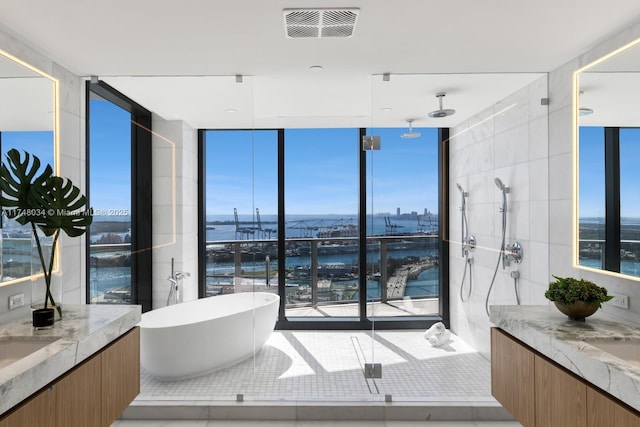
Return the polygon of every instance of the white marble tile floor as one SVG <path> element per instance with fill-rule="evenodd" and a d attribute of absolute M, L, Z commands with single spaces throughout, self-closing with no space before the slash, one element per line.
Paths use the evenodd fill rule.
<path fill-rule="evenodd" d="M 353 426 L 364 420 L 369 420 L 362 426 L 400 427 L 427 426 L 489 426 L 478 422 L 494 420 L 491 425 L 510 427 L 519 424 L 499 424 L 513 419 L 492 397 L 490 391 L 490 363 L 455 334 L 443 347 L 432 347 L 424 337 L 424 330 L 380 331 L 359 331 L 275 331 L 256 356 L 226 369 L 196 378 L 180 381 L 160 381 L 143 369 L 141 376 L 141 392 L 124 414 L 117 427 L 190 426 L 199 427 L 251 425 L 305 427 L 343 424 Z M 382 378 L 366 379 L 363 373 L 364 363 L 381 363 Z M 420 424 L 402 424 L 403 420 L 433 420 Z M 459 422 L 451 424 L 437 424 L 435 420 Z M 230 425 L 218 420 L 235 420 Z"/>
<path fill-rule="evenodd" d="M 156 380 L 150 373 L 143 370 L 141 377 L 141 391 L 137 401 L 154 400 L 211 400 L 226 401 L 235 400 L 238 394 L 243 394 L 245 401 L 291 400 L 296 401 L 383 401 L 387 394 L 395 401 L 491 399 L 490 388 L 490 363 L 458 337 L 453 336 L 449 343 L 439 348 L 433 347 L 423 338 L 423 331 L 406 331 L 321 331 L 275 331 L 255 357 L 223 370 L 196 378 L 173 382 Z M 382 363 L 382 379 L 366 380 L 363 374 L 364 363 Z"/>

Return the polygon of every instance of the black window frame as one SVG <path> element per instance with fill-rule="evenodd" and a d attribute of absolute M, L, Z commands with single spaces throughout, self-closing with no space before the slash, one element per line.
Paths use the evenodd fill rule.
<path fill-rule="evenodd" d="M 91 188 L 90 175 L 90 106 L 91 92 L 129 112 L 132 118 L 131 153 L 132 164 L 131 215 L 131 292 L 132 304 L 140 304 L 144 313 L 152 309 L 152 190 L 152 113 L 103 81 L 86 81 L 85 97 L 86 119 L 85 139 L 86 151 L 86 194 L 89 201 Z M 87 271 L 86 280 L 86 303 L 90 305 L 90 276 Z M 90 239 L 86 238 L 86 266 L 90 269 Z"/>
<path fill-rule="evenodd" d="M 438 322 L 443 322 L 448 329 L 450 322 L 448 270 L 449 262 L 448 227 L 448 152 L 449 128 L 438 128 L 438 184 L 439 252 L 439 314 L 431 316 L 388 317 L 371 319 L 367 315 L 365 297 L 359 299 L 360 317 L 356 320 L 341 318 L 324 318 L 320 320 L 313 318 L 300 318 L 290 319 L 285 316 L 285 300 L 281 298 L 278 318 L 275 329 L 286 330 L 369 330 L 373 327 L 383 330 L 396 329 L 422 329 Z M 204 178 L 206 171 L 206 132 L 228 129 L 198 129 L 198 263 L 199 279 L 198 288 L 199 298 L 206 296 L 206 183 Z M 284 147 L 285 143 L 284 137 L 285 129 L 277 129 L 278 133 L 278 252 L 283 255 L 285 247 Z M 359 149 L 359 213 L 366 212 L 366 151 Z M 359 260 L 366 260 L 366 215 L 359 214 Z M 360 262 L 360 296 L 366 294 L 366 262 Z M 285 291 L 285 275 L 279 275 L 278 292 L 282 296 Z M 284 272 L 285 264 L 285 256 L 278 256 L 278 269 Z M 367 128 L 359 128 L 359 138 L 358 145 L 362 148 L 362 139 L 366 134 Z"/>

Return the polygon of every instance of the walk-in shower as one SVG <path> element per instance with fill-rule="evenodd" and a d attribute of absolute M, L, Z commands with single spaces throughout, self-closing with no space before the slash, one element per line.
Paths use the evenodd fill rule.
<path fill-rule="evenodd" d="M 460 287 L 460 297 L 461 301 L 466 302 L 470 297 L 472 292 L 473 280 L 472 268 L 473 260 L 472 252 L 475 250 L 476 244 L 476 240 L 474 236 L 469 233 L 467 213 L 467 205 L 466 200 L 469 194 L 469 193 L 464 190 L 458 182 L 456 185 L 461 194 L 461 245 L 462 255 L 465 259 L 465 264 Z M 465 298 L 463 289 L 468 270 L 469 274 L 469 285 L 467 295 Z"/>
<path fill-rule="evenodd" d="M 511 245 L 506 245 L 507 215 L 508 210 L 507 199 L 507 194 L 510 193 L 510 188 L 505 185 L 500 178 L 495 177 L 495 184 L 501 192 L 502 198 L 501 206 L 499 210 L 501 214 L 501 241 L 498 258 L 492 279 L 486 296 L 485 305 L 485 311 L 489 316 L 489 302 L 491 291 L 492 291 L 500 264 L 502 261 L 502 268 L 506 269 L 512 261 L 519 265 L 522 259 L 522 247 L 517 241 Z M 518 285 L 519 273 L 517 270 L 511 272 L 511 276 L 514 280 L 514 288 L 517 304 L 520 305 L 520 301 Z"/>

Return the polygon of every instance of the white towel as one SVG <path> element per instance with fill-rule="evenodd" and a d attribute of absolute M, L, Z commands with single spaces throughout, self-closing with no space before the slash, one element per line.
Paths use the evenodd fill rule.
<path fill-rule="evenodd" d="M 442 334 L 434 335 L 428 338 L 429 343 L 434 347 L 438 347 L 443 345 L 449 342 L 451 335 L 449 331 L 445 330 Z"/>
<path fill-rule="evenodd" d="M 425 339 L 428 339 L 433 336 L 443 334 L 446 330 L 446 329 L 445 325 L 441 322 L 436 322 L 438 323 L 433 324 L 429 329 L 425 331 L 424 336 Z"/>

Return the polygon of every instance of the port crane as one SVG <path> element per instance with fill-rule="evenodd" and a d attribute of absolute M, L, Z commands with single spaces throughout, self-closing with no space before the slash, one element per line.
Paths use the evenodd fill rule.
<path fill-rule="evenodd" d="M 402 228 L 403 226 L 395 224 L 392 223 L 390 217 L 388 216 L 384 216 L 385 222 L 385 232 L 387 235 L 394 234 L 398 228 Z"/>
<path fill-rule="evenodd" d="M 264 228 L 263 230 L 260 215 L 259 208 L 256 208 L 256 213 L 257 223 L 258 227 L 257 228 L 261 236 L 261 238 L 265 238 L 269 239 L 271 238 L 271 234 L 276 232 L 278 230 L 270 228 Z"/>
<path fill-rule="evenodd" d="M 237 208 L 234 208 L 234 212 L 235 228 L 236 226 L 235 233 L 235 240 L 241 240 L 245 238 L 245 236 L 247 240 L 256 233 L 254 227 L 241 227 L 238 217 Z"/>

